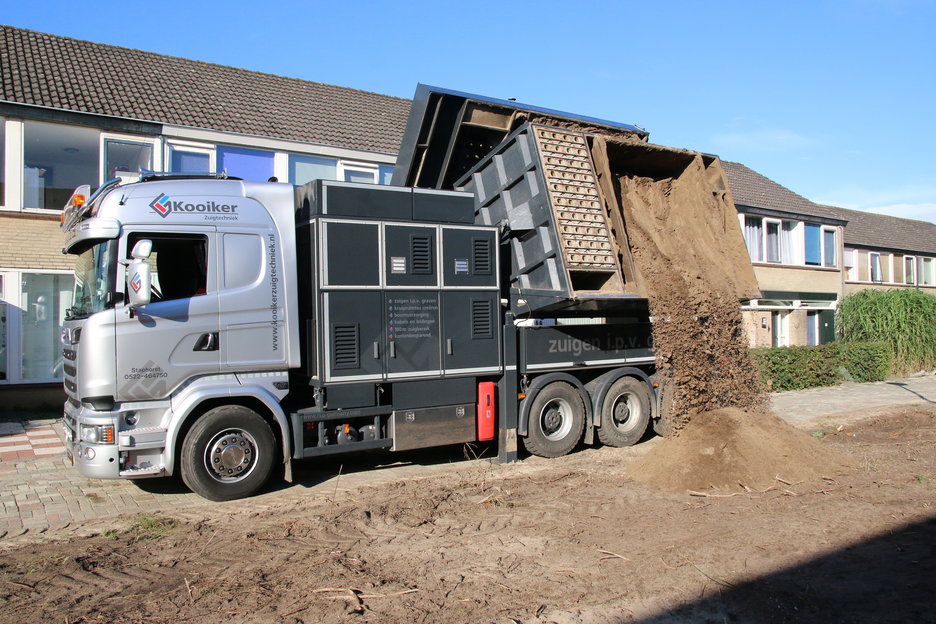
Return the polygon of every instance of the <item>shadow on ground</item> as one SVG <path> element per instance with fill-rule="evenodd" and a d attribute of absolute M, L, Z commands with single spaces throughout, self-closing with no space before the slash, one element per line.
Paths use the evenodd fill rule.
<path fill-rule="evenodd" d="M 680 622 L 739 622 L 756 624 L 813 622 L 836 623 L 932 622 L 934 617 L 934 590 L 936 586 L 936 516 L 790 568 L 731 587 L 725 587 L 719 593 L 642 620 L 640 624 L 658 624 Z"/>

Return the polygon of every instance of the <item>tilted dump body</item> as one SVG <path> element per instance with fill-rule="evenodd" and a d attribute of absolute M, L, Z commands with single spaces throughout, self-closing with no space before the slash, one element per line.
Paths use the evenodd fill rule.
<path fill-rule="evenodd" d="M 706 260 L 742 276 L 739 298 L 757 295 L 757 285 L 745 253 L 727 183 L 716 158 L 688 151 L 647 144 L 645 132 L 635 127 L 419 85 L 394 176 L 394 183 L 469 191 L 475 195 L 476 223 L 503 226 L 504 240 L 510 252 L 510 306 L 515 315 L 555 316 L 610 313 L 646 305 L 647 289 L 633 260 L 627 226 L 652 215 L 655 230 L 683 228 L 682 236 L 698 234 L 705 242 L 718 238 Z M 644 201 L 621 194 L 634 186 L 661 190 Z M 671 198 L 664 185 L 684 190 Z"/>

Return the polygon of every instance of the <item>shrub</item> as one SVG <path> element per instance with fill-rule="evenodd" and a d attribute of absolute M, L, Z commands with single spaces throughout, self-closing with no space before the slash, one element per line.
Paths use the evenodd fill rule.
<path fill-rule="evenodd" d="M 843 343 L 833 342 L 825 345 L 751 349 L 751 353 L 764 382 L 771 391 L 799 390 L 808 388 L 837 385 L 843 380 L 860 382 L 881 381 L 890 373 L 891 357 L 889 345 L 882 343 Z"/>
<path fill-rule="evenodd" d="M 837 314 L 837 327 L 841 339 L 846 342 L 883 342 L 888 344 L 894 359 L 894 372 L 900 374 L 936 368 L 936 296 L 912 289 L 875 290 L 866 289 L 845 297 L 839 306 Z"/>

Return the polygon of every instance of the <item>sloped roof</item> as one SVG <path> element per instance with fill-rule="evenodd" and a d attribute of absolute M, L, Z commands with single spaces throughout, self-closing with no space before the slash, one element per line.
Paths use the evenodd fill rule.
<path fill-rule="evenodd" d="M 870 247 L 930 254 L 936 254 L 936 224 L 924 221 L 913 220 L 819 204 L 812 202 L 740 163 L 721 161 L 727 174 L 736 205 L 754 208 L 760 208 L 847 221 L 844 231 L 844 244 L 862 247 Z"/>
<path fill-rule="evenodd" d="M 936 224 L 930 222 L 896 217 L 829 206 L 828 209 L 841 215 L 840 218 L 848 220 L 844 235 L 844 245 L 880 248 L 936 255 Z"/>
<path fill-rule="evenodd" d="M 738 205 L 833 219 L 843 219 L 834 209 L 813 202 L 740 163 L 728 161 L 720 161 L 727 175 L 735 203 Z"/>
<path fill-rule="evenodd" d="M 410 105 L 410 100 L 347 88 L 69 38 L 0 25 L 0 100 L 11 102 L 123 118 L 395 154 L 399 148 Z"/>

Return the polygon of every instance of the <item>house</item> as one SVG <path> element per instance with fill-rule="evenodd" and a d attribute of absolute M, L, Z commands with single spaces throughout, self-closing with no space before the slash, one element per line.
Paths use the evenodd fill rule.
<path fill-rule="evenodd" d="M 841 208 L 814 203 L 739 163 L 723 161 L 738 213 L 739 221 L 762 294 L 761 299 L 742 302 L 743 315 L 752 346 L 816 345 L 835 340 L 834 312 L 841 298 L 864 288 L 917 288 L 936 295 L 936 224 Z"/>
<path fill-rule="evenodd" d="M 107 179 L 137 176 L 144 170 L 202 173 L 220 171 L 249 180 L 277 179 L 299 184 L 315 178 L 388 183 L 410 106 L 409 100 L 345 88 L 67 38 L 0 25 L 0 345 L 0 404 L 9 409 L 18 405 L 62 404 L 59 328 L 72 299 L 71 257 L 61 255 L 62 237 L 59 227 L 61 209 L 75 188 L 85 183 L 95 187 Z"/>
<path fill-rule="evenodd" d="M 835 209 L 812 202 L 740 163 L 723 161 L 738 214 L 739 222 L 763 298 L 742 302 L 743 317 L 752 346 L 818 345 L 835 340 L 834 316 L 837 303 L 843 295 L 843 242 L 848 221 Z"/>

